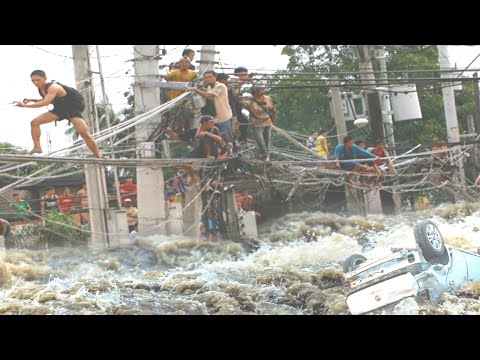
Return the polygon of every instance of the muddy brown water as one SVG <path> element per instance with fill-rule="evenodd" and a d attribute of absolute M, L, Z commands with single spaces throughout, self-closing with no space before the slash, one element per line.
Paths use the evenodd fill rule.
<path fill-rule="evenodd" d="M 94 251 L 84 248 L 54 248 L 47 251 L 19 250 L 9 249 L 4 262 L 0 262 L 0 314 L 176 314 L 180 315 L 233 314 L 334 314 L 338 315 L 349 314 L 342 282 L 342 261 L 353 253 L 362 253 L 369 258 L 383 256 L 390 253 L 390 247 L 414 247 L 413 226 L 422 219 L 430 219 L 438 225 L 447 244 L 474 252 L 480 245 L 480 204 L 446 205 L 422 212 L 400 214 L 395 216 L 346 217 L 316 212 L 289 214 L 261 229 L 262 244 L 258 251 L 248 254 L 240 244 L 228 241 L 199 242 L 177 237 L 154 236 L 141 239 L 140 246 L 112 251 Z M 398 314 L 480 314 L 480 283 L 468 283 L 456 291 L 444 294 L 439 305 L 435 307 L 416 307 L 407 303 L 401 308 L 396 310 Z"/>

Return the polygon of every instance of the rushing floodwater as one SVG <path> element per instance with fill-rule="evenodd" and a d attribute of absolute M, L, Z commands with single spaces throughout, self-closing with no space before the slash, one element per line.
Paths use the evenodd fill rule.
<path fill-rule="evenodd" d="M 197 242 L 180 238 L 156 236 L 142 239 L 139 247 L 103 252 L 93 252 L 86 249 L 56 248 L 45 251 L 8 250 L 5 262 L 0 262 L 0 313 L 5 314 L 349 314 L 342 286 L 342 264 L 344 259 L 353 253 L 362 253 L 369 258 L 390 254 L 390 247 L 414 247 L 413 227 L 421 219 L 431 219 L 438 225 L 447 244 L 475 252 L 480 243 L 480 204 L 460 204 L 447 206 L 423 212 L 401 214 L 396 216 L 344 217 L 332 214 L 316 213 L 289 214 L 262 229 L 262 245 L 258 251 L 248 254 L 240 244 L 225 241 L 215 242 Z M 480 314 L 480 283 L 469 283 L 454 293 L 444 294 L 439 305 L 433 308 L 411 306 L 407 303 L 396 311 L 400 314 Z"/>

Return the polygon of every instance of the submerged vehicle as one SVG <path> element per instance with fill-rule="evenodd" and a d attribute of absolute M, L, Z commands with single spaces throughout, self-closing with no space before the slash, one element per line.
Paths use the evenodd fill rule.
<path fill-rule="evenodd" d="M 480 255 L 463 250 L 445 246 L 443 238 L 437 226 L 429 219 L 416 224 L 414 231 L 417 247 L 413 249 L 392 249 L 392 255 L 376 260 L 368 260 L 363 255 L 355 254 L 346 259 L 343 266 L 347 300 L 347 304 L 352 315 L 374 313 L 381 309 L 389 309 L 410 297 L 418 303 L 424 303 L 434 305 L 438 303 L 443 292 L 452 290 L 469 281 L 480 281 Z"/>

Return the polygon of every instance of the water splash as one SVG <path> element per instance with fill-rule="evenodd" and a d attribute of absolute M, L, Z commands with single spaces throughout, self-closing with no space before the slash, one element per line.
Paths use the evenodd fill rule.
<path fill-rule="evenodd" d="M 413 213 L 406 213 L 394 216 L 345 217 L 317 212 L 289 214 L 261 229 L 262 245 L 258 251 L 249 254 L 240 244 L 229 241 L 193 241 L 188 239 L 158 235 L 140 239 L 140 246 L 124 249 L 92 252 L 82 248 L 55 248 L 48 251 L 9 250 L 4 261 L 0 261 L 0 314 L 266 314 L 349 314 L 342 281 L 342 261 L 352 253 L 360 253 L 369 258 L 390 254 L 390 247 L 411 247 L 415 245 L 413 226 L 420 220 L 431 219 L 438 225 L 447 244 L 469 250 L 475 250 L 479 245 L 480 204 L 459 204 Z M 480 283 L 467 283 L 454 293 L 444 294 L 438 306 L 432 308 L 407 302 L 398 305 L 393 312 L 399 314 L 480 314 Z"/>

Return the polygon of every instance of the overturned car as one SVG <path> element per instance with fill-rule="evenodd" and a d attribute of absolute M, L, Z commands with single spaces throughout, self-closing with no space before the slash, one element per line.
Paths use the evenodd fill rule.
<path fill-rule="evenodd" d="M 351 314 L 360 314 L 373 313 L 381 309 L 392 308 L 404 299 L 412 298 L 419 303 L 437 304 L 442 293 L 453 289 L 469 281 L 480 281 L 480 256 L 470 252 L 445 246 L 441 233 L 435 224 L 429 220 L 425 220 L 416 225 L 414 231 L 415 239 L 418 246 L 414 249 L 392 249 L 393 254 L 378 260 L 367 260 L 363 255 L 353 254 L 344 261 L 344 277 L 346 289 L 347 303 Z"/>

